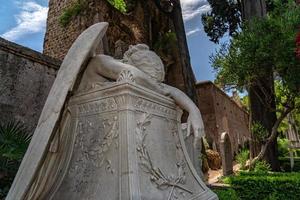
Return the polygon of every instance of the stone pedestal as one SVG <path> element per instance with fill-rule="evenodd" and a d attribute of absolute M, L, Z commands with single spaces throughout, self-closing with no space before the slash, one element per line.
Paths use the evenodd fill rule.
<path fill-rule="evenodd" d="M 218 199 L 216 195 L 208 189 L 199 177 L 192 165 L 187 153 L 181 131 L 180 117 L 182 112 L 176 106 L 173 100 L 130 82 L 113 83 L 108 86 L 99 88 L 85 93 L 73 96 L 69 106 L 71 117 L 71 125 L 70 130 L 75 136 L 72 155 L 66 173 L 53 193 L 51 198 L 57 200 L 97 200 L 169 200 L 173 199 L 186 200 L 199 200 Z"/>

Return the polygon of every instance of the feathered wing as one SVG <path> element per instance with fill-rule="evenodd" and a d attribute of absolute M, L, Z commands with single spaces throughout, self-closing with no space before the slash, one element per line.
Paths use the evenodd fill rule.
<path fill-rule="evenodd" d="M 45 159 L 45 156 L 55 135 L 59 130 L 60 124 L 63 117 L 64 108 L 67 104 L 71 94 L 78 86 L 81 75 L 85 69 L 89 60 L 94 54 L 97 46 L 102 39 L 108 27 L 108 23 L 102 22 L 103 23 L 98 23 L 90 27 L 81 34 L 72 45 L 65 58 L 59 70 L 43 109 L 37 126 L 30 144 L 21 164 L 21 165 L 6 199 L 7 200 L 19 200 L 24 199 L 34 180 Z"/>

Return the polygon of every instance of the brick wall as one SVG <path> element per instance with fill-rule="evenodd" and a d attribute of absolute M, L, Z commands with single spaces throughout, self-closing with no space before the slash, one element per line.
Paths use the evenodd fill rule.
<path fill-rule="evenodd" d="M 198 95 L 199 103 L 199 108 L 201 112 L 203 119 L 206 133 L 208 141 L 211 145 L 214 141 L 219 151 L 219 147 L 220 137 L 223 132 L 228 132 L 230 137 L 233 152 L 237 153 L 240 147 L 242 147 L 250 138 L 250 133 L 248 127 L 249 114 L 242 108 L 233 100 L 221 90 L 212 83 L 211 81 L 199 83 L 196 85 Z"/>
<path fill-rule="evenodd" d="M 62 27 L 59 23 L 59 16 L 62 14 L 63 10 L 72 5 L 72 4 L 78 0 L 70 0 L 66 1 L 58 0 L 49 0 L 49 8 L 47 22 L 47 26 L 44 44 L 44 51 L 43 53 L 52 57 L 62 60 L 73 42 L 77 37 L 80 33 L 81 30 L 80 25 L 81 27 L 79 18 L 74 18 L 67 27 Z"/>
<path fill-rule="evenodd" d="M 0 114 L 0 122 L 16 120 L 24 122 L 31 132 L 35 127 L 49 91 L 55 78 L 56 72 L 60 66 L 60 61 L 56 60 L 37 52 L 0 38 Z"/>

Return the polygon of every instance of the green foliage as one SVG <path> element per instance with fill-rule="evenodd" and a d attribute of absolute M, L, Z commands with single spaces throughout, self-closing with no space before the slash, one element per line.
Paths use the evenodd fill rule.
<path fill-rule="evenodd" d="M 215 0 L 208 0 L 208 2 L 212 8 L 211 12 L 202 14 L 202 21 L 204 28 L 204 29 L 211 41 L 218 43 L 220 38 L 221 38 L 225 35 L 224 34 L 228 32 L 230 36 L 233 36 L 237 34 L 241 24 L 241 18 L 240 13 L 241 7 L 238 1 L 230 0 L 225 1 Z"/>
<path fill-rule="evenodd" d="M 281 138 L 277 139 L 278 147 L 279 158 L 280 157 L 284 157 L 289 155 L 289 149 L 288 147 L 289 143 L 288 139 L 282 138 L 284 139 Z"/>
<path fill-rule="evenodd" d="M 127 6 L 126 2 L 123 0 L 107 0 L 110 4 L 118 10 L 123 13 L 126 13 L 128 9 Z"/>
<path fill-rule="evenodd" d="M 224 44 L 220 50 L 214 55 L 211 58 L 212 65 L 217 73 L 217 81 L 230 88 L 235 87 L 239 89 L 244 89 L 248 87 L 260 77 L 267 77 L 271 73 L 275 75 L 277 80 L 279 80 L 289 94 L 297 93 L 300 83 L 300 64 L 295 55 L 295 51 L 296 45 L 295 40 L 299 25 L 300 17 L 300 7 L 291 2 L 287 4 L 280 4 L 265 18 L 254 19 L 249 23 L 244 23 L 242 29 L 243 31 L 233 37 L 230 45 Z"/>
<path fill-rule="evenodd" d="M 279 157 L 279 160 L 281 168 L 286 172 L 290 172 L 291 171 L 290 158 L 288 157 Z M 294 166 L 293 171 L 296 172 L 300 172 L 300 157 L 296 157 L 294 159 Z M 300 154 L 298 154 L 299 156 L 300 156 Z"/>
<path fill-rule="evenodd" d="M 253 171 L 259 173 L 265 173 L 271 171 L 271 167 L 270 164 L 265 161 L 257 161 L 255 164 Z"/>
<path fill-rule="evenodd" d="M 11 122 L 6 124 L 0 124 L 0 199 L 4 197 L 8 191 L 15 175 L 17 172 L 18 168 L 25 153 L 29 144 L 31 137 L 27 132 L 26 128 L 21 123 L 17 122 Z"/>
<path fill-rule="evenodd" d="M 253 173 L 255 172 L 247 173 L 244 172 L 237 176 L 230 176 L 230 183 L 236 192 L 238 197 L 243 200 L 278 200 L 296 200 L 300 199 L 300 194 L 299 190 L 300 186 L 300 173 Z"/>
<path fill-rule="evenodd" d="M 216 0 L 208 0 L 209 5 L 213 9 L 208 13 L 204 13 L 202 16 L 202 23 L 204 27 L 204 30 L 207 34 L 211 41 L 218 43 L 223 36 L 227 34 L 230 36 L 234 36 L 238 34 L 242 27 L 242 20 L 243 11 L 241 1 L 231 0 L 224 1 Z M 278 5 L 278 3 L 285 2 L 287 0 L 265 0 L 266 6 L 268 12 L 274 11 Z M 252 1 L 253 7 L 255 7 L 258 2 Z"/>
<path fill-rule="evenodd" d="M 241 169 L 245 169 L 245 167 L 246 163 L 249 158 L 249 151 L 248 149 L 244 149 L 246 150 L 242 150 L 239 154 L 236 155 L 236 161 L 241 165 Z"/>
<path fill-rule="evenodd" d="M 261 124 L 257 122 L 258 123 L 253 123 L 251 127 L 251 131 L 259 141 L 265 141 L 265 140 L 268 136 L 268 132 Z"/>
<path fill-rule="evenodd" d="M 62 14 L 59 17 L 59 23 L 64 27 L 66 27 L 70 22 L 72 18 L 79 15 L 83 10 L 87 8 L 87 2 L 84 0 L 77 0 L 76 2 L 69 7 L 63 10 Z"/>
<path fill-rule="evenodd" d="M 88 2 L 85 0 L 78 0 L 75 2 L 69 7 L 63 10 L 62 14 L 59 17 L 59 23 L 64 27 L 65 27 L 69 24 L 73 17 L 75 17 L 82 13 L 88 6 Z M 107 0 L 113 7 L 120 11 L 120 12 L 125 13 L 127 12 L 127 5 L 125 1 L 123 0 Z"/>
<path fill-rule="evenodd" d="M 248 106 L 250 106 L 249 101 L 249 96 L 247 95 L 241 98 L 241 102 L 244 109 L 245 108 L 248 112 L 250 107 Z"/>
<path fill-rule="evenodd" d="M 177 39 L 176 33 L 171 31 L 169 31 L 165 33 L 157 40 L 159 41 L 156 41 L 154 45 L 154 49 L 157 51 L 166 51 L 173 48 L 176 43 Z"/>
<path fill-rule="evenodd" d="M 213 191 L 216 193 L 219 198 L 219 200 L 240 200 L 240 199 L 237 195 L 235 191 L 236 190 L 230 189 L 214 189 Z"/>
<path fill-rule="evenodd" d="M 163 61 L 165 65 L 165 71 L 168 71 L 168 66 L 169 68 L 170 64 L 174 63 L 174 59 L 172 55 L 173 55 L 174 51 L 177 47 L 177 37 L 176 33 L 169 30 L 161 35 L 161 34 L 153 41 L 154 43 L 153 48 L 156 53 L 160 56 Z"/>

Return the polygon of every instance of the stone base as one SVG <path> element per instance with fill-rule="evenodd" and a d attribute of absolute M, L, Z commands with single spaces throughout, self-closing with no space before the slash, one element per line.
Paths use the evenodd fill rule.
<path fill-rule="evenodd" d="M 69 129 L 75 136 L 71 159 L 68 165 L 68 169 L 61 181 L 57 183 L 57 187 L 51 198 L 57 200 L 64 200 L 68 199 L 77 200 L 118 200 L 139 200 L 169 200 L 173 199 L 186 200 L 199 200 L 218 199 L 216 195 L 206 187 L 197 174 L 188 157 L 181 131 L 180 117 L 182 112 L 175 104 L 173 100 L 137 85 L 133 83 L 116 83 L 81 94 L 75 95 L 70 102 L 69 107 L 71 115 L 71 128 Z"/>

